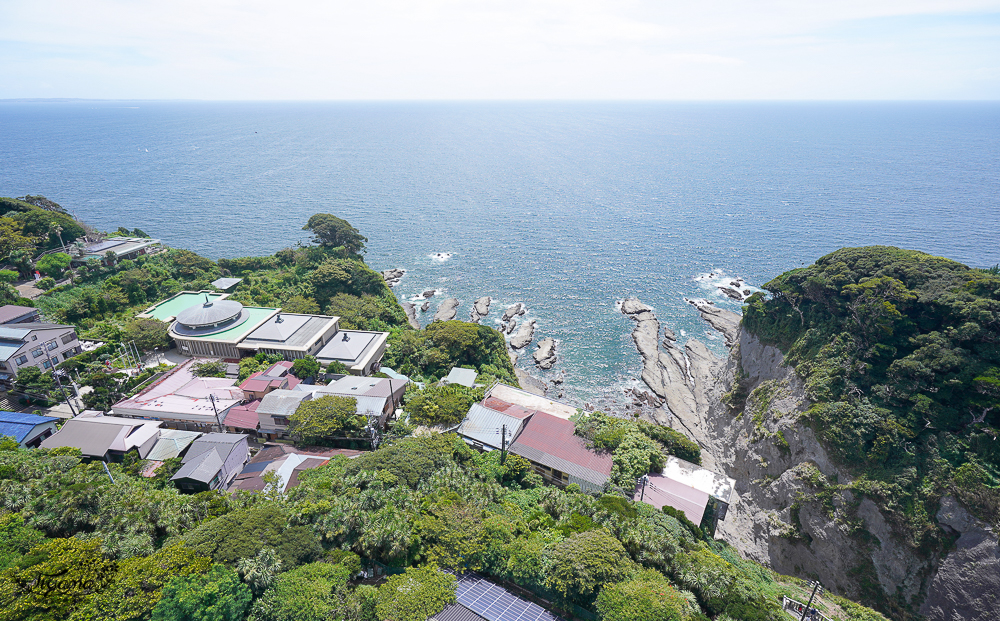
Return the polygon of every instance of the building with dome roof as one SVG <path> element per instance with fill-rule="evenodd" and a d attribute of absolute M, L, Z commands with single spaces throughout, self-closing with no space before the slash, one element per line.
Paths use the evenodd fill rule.
<path fill-rule="evenodd" d="M 340 330 L 338 317 L 331 316 L 281 312 L 281 308 L 249 307 L 228 298 L 229 294 L 209 291 L 181 292 L 146 309 L 138 318 L 154 318 L 170 324 L 169 335 L 182 355 L 236 360 L 259 353 L 278 355 L 289 361 L 311 355 L 317 357 L 323 365 L 335 360 L 347 365 L 353 374 L 366 375 L 376 371 L 385 349 L 388 333 L 350 330 Z"/>

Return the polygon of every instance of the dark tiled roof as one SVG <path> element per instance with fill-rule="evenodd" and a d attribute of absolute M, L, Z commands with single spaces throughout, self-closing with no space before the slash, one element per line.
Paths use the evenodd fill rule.
<path fill-rule="evenodd" d="M 37 309 L 30 307 L 26 307 L 14 305 L 5 305 L 0 307 L 0 324 L 2 324 L 12 320 L 21 318 L 31 313 L 38 313 Z"/>
<path fill-rule="evenodd" d="M 585 440 L 574 434 L 574 422 L 541 412 L 535 412 L 527 422 L 520 434 L 510 448 L 511 452 L 530 460 L 597 484 L 603 484 L 610 474 L 612 466 L 611 454 L 595 452 L 587 448 Z"/>

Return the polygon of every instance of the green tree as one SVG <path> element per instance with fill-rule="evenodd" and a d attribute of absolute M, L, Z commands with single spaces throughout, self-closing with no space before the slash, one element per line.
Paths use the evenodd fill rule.
<path fill-rule="evenodd" d="M 379 619 L 391 619 L 395 621 L 422 621 L 442 611 L 446 605 L 455 602 L 456 578 L 432 566 L 419 568 L 407 568 L 405 573 L 392 576 L 378 588 L 376 611 Z"/>
<path fill-rule="evenodd" d="M 129 340 L 134 341 L 136 346 L 140 351 L 149 352 L 156 348 L 166 349 L 170 343 L 168 335 L 169 325 L 156 319 L 149 318 L 147 319 L 132 319 L 126 324 L 122 336 L 123 340 Z"/>
<path fill-rule="evenodd" d="M 320 371 L 321 365 L 314 356 L 309 355 L 295 360 L 291 369 L 291 373 L 296 377 L 302 379 L 313 377 Z"/>
<path fill-rule="evenodd" d="M 227 364 L 221 361 L 207 361 L 192 365 L 192 374 L 197 377 L 206 377 L 223 378 L 226 376 Z"/>
<path fill-rule="evenodd" d="M 554 546 L 550 552 L 551 568 L 548 575 L 548 586 L 565 597 L 582 603 L 590 603 L 602 585 L 623 580 L 632 572 L 633 564 L 622 544 L 604 528 L 574 534 Z"/>
<path fill-rule="evenodd" d="M 89 597 L 107 587 L 112 580 L 116 570 L 116 562 L 103 558 L 100 539 L 83 540 L 74 538 L 51 540 L 31 550 L 17 565 L 0 576 L 0 619 L 13 621 L 21 619 L 54 620 L 68 619 L 74 610 L 86 603 Z"/>
<path fill-rule="evenodd" d="M 281 560 L 273 548 L 263 548 L 254 557 L 241 559 L 237 562 L 236 569 L 243 580 L 251 589 L 255 596 L 259 596 L 273 584 L 276 576 L 281 568 Z"/>
<path fill-rule="evenodd" d="M 315 562 L 279 575 L 273 587 L 266 592 L 254 605 L 248 621 L 326 621 L 337 618 L 342 618 L 342 608 L 347 596 L 346 584 L 349 577 L 348 571 L 345 567 L 321 562 Z"/>
<path fill-rule="evenodd" d="M 15 253 L 21 251 L 26 251 L 29 253 L 34 250 L 37 238 L 23 233 L 23 227 L 21 223 L 9 217 L 0 217 L 0 260 L 5 260 L 11 257 Z"/>
<path fill-rule="evenodd" d="M 482 400 L 484 392 L 484 388 L 470 388 L 455 384 L 443 386 L 431 385 L 416 392 L 407 392 L 405 410 L 410 416 L 411 422 L 421 425 L 455 424 L 461 422 L 467 414 L 472 404 Z"/>
<path fill-rule="evenodd" d="M 644 570 L 627 581 L 603 585 L 594 606 L 603 621 L 683 621 L 690 605 L 686 598 L 661 574 L 652 570 Z"/>
<path fill-rule="evenodd" d="M 8 513 L 0 518 L 0 572 L 12 566 L 33 548 L 42 544 L 45 540 L 44 534 L 36 529 L 26 526 L 22 516 L 18 513 Z M 14 441 L 14 450 L 18 445 Z"/>
<path fill-rule="evenodd" d="M 343 247 L 347 254 L 358 254 L 364 252 L 367 239 L 361 235 L 359 231 L 352 226 L 345 220 L 330 214 L 313 214 L 302 229 L 312 232 L 314 236 L 313 241 L 319 245 L 332 248 Z"/>
<path fill-rule="evenodd" d="M 352 397 L 334 396 L 325 396 L 317 399 L 302 401 L 290 419 L 289 434 L 298 441 L 308 444 L 321 443 L 335 437 L 356 437 L 367 425 L 367 418 L 357 414 L 357 399 Z"/>
<path fill-rule="evenodd" d="M 626 490 L 631 490 L 634 486 L 638 477 L 650 472 L 658 472 L 662 470 L 665 464 L 665 459 L 658 444 L 637 430 L 627 434 L 613 453 L 611 479 L 612 483 Z"/>
<path fill-rule="evenodd" d="M 55 279 L 60 278 L 65 270 L 69 267 L 72 259 L 68 254 L 59 252 L 43 256 L 36 264 L 36 268 L 42 273 Z"/>
<path fill-rule="evenodd" d="M 149 618 L 154 608 L 163 596 L 164 586 L 175 577 L 196 574 L 203 574 L 211 567 L 211 559 L 197 556 L 194 552 L 179 544 L 172 544 L 147 557 L 142 556 L 125 559 L 119 562 L 116 574 L 108 587 L 91 597 L 87 604 L 74 615 L 73 620 L 110 619 L 117 621 L 143 621 Z"/>
<path fill-rule="evenodd" d="M 206 574 L 191 574 L 172 578 L 163 589 L 162 597 L 152 610 L 152 621 L 242 621 L 252 599 L 250 589 L 242 583 L 234 571 L 221 565 L 213 565 Z"/>
<path fill-rule="evenodd" d="M 320 308 L 315 299 L 299 295 L 295 295 L 286 300 L 282 305 L 282 312 L 289 313 L 316 314 L 320 314 Z"/>

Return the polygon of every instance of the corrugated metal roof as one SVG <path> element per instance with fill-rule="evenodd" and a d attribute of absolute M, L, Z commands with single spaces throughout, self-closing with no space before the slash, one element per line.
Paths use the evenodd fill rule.
<path fill-rule="evenodd" d="M 176 457 L 196 439 L 201 435 L 201 432 L 196 432 L 180 430 L 161 429 L 159 438 L 146 457 L 146 459 L 160 461 Z"/>
<path fill-rule="evenodd" d="M 25 316 L 33 313 L 37 314 L 37 309 L 32 307 L 27 307 L 16 305 L 4 305 L 0 307 L 0 324 L 4 324 L 15 319 L 19 319 Z"/>
<path fill-rule="evenodd" d="M 674 456 L 668 456 L 662 475 L 688 486 L 704 492 L 724 502 L 729 503 L 735 484 L 735 480 L 724 475 Z"/>
<path fill-rule="evenodd" d="M 0 326 L 0 338 L 15 340 L 22 340 L 31 332 L 31 328 L 15 328 L 7 326 Z"/>
<path fill-rule="evenodd" d="M 587 448 L 585 441 L 574 433 L 574 423 L 564 419 L 541 412 L 536 412 L 528 421 L 510 449 L 514 453 L 541 464 L 595 483 L 604 483 L 610 474 L 612 465 L 611 455 L 606 453 L 598 453 Z"/>
<path fill-rule="evenodd" d="M 197 458 L 186 462 L 170 480 L 176 480 L 186 478 L 205 483 L 210 483 L 213 478 L 218 474 L 225 460 L 214 449 L 203 453 Z"/>
<path fill-rule="evenodd" d="M 228 289 L 242 281 L 242 278 L 220 278 L 210 283 L 215 287 L 222 290 Z"/>
<path fill-rule="evenodd" d="M 103 458 L 124 427 L 117 425 L 105 424 L 84 420 L 72 419 L 65 422 L 61 429 L 41 443 L 41 448 L 53 448 L 66 446 L 79 448 L 84 456 Z"/>
<path fill-rule="evenodd" d="M 641 483 L 638 484 L 634 496 L 634 501 L 639 501 L 641 496 L 642 501 L 659 509 L 665 506 L 669 506 L 682 511 L 689 520 L 695 524 L 700 524 L 710 497 L 707 493 L 661 475 L 650 474 L 644 492 Z"/>
<path fill-rule="evenodd" d="M 469 387 L 473 387 L 478 376 L 478 374 L 475 370 L 455 367 L 451 369 L 445 381 L 450 384 L 457 384 Z"/>
<path fill-rule="evenodd" d="M 380 416 L 384 413 L 387 399 L 383 397 L 358 396 L 354 397 L 357 401 L 357 413 L 363 415 L 370 413 Z"/>
<path fill-rule="evenodd" d="M 470 407 L 470 411 L 457 430 L 458 435 L 497 449 L 501 448 L 501 427 L 507 425 L 507 442 L 509 446 L 521 431 L 525 421 L 475 403 Z"/>
<path fill-rule="evenodd" d="M 264 396 L 257 408 L 258 415 L 264 415 L 290 417 L 298 407 L 301 402 L 311 397 L 311 393 L 291 390 L 284 390 L 278 389 Z"/>
<path fill-rule="evenodd" d="M 441 612 L 431 616 L 427 621 L 490 621 L 481 616 L 459 603 L 455 603 L 446 606 Z"/>
<path fill-rule="evenodd" d="M 61 419 L 33 415 L 10 412 L 0 412 L 0 436 L 8 436 L 12 437 L 19 443 L 23 442 L 26 438 L 36 426 L 56 421 Z"/>
<path fill-rule="evenodd" d="M 20 340 L 15 341 L 9 340 L 0 340 L 0 361 L 7 361 L 20 349 L 23 344 Z"/>
<path fill-rule="evenodd" d="M 247 404 L 234 406 L 228 412 L 224 421 L 225 426 L 235 427 L 252 430 L 256 430 L 259 424 L 259 417 L 256 410 L 260 403 L 260 400 L 256 400 Z"/>

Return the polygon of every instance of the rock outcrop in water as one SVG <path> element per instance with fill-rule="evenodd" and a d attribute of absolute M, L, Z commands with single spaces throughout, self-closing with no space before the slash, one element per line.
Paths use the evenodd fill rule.
<path fill-rule="evenodd" d="M 455 298 L 447 298 L 439 305 L 434 317 L 434 321 L 446 321 L 453 320 L 457 313 L 457 308 L 461 303 Z"/>
<path fill-rule="evenodd" d="M 551 337 L 546 337 L 537 343 L 537 348 L 533 354 L 533 358 L 537 366 L 542 369 L 547 370 L 552 368 L 556 361 L 555 342 Z"/>
<path fill-rule="evenodd" d="M 523 324 L 522 324 L 518 331 L 510 340 L 510 347 L 516 350 L 526 347 L 533 339 L 536 324 L 534 320 L 530 320 Z"/>
<path fill-rule="evenodd" d="M 489 310 L 492 300 L 489 296 L 485 296 L 478 299 L 474 304 L 473 309 L 470 314 L 470 321 L 478 324 L 481 319 L 489 314 Z"/>
<path fill-rule="evenodd" d="M 398 284 L 405 274 L 406 270 L 399 268 L 391 268 L 393 269 L 386 270 L 381 273 L 383 278 L 388 286 L 391 288 Z"/>

